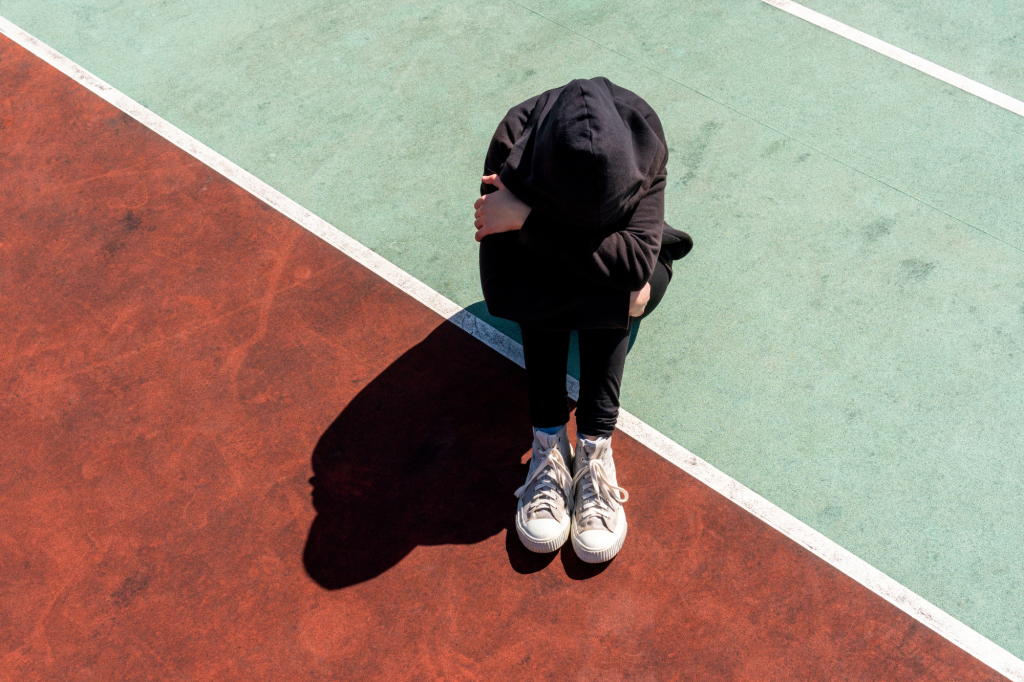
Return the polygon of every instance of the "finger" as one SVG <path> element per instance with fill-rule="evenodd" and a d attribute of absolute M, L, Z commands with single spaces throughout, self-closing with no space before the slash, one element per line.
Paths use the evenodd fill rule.
<path fill-rule="evenodd" d="M 483 227 L 475 233 L 474 237 L 477 242 L 480 242 L 484 237 L 494 233 L 494 229 L 491 225 L 487 227 Z"/>
<path fill-rule="evenodd" d="M 474 204 L 474 208 L 478 210 L 482 206 L 484 199 L 485 198 L 481 196 Z"/>
<path fill-rule="evenodd" d="M 486 184 L 498 186 L 500 182 L 496 174 L 482 176 L 482 183 Z"/>
<path fill-rule="evenodd" d="M 505 186 L 498 175 L 493 175 L 493 184 L 499 188 L 499 190 L 505 190 Z"/>
<path fill-rule="evenodd" d="M 484 224 L 483 220 L 478 218 L 478 219 L 474 221 L 474 225 L 478 230 L 484 226 Z"/>

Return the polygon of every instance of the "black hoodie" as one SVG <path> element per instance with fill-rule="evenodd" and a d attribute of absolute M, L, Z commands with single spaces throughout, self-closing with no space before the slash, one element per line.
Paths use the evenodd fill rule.
<path fill-rule="evenodd" d="M 492 138 L 485 163 L 485 174 L 497 173 L 507 188 L 532 209 L 521 230 L 484 237 L 480 249 L 481 281 L 490 313 L 533 327 L 553 329 L 628 328 L 629 297 L 650 279 L 664 243 L 675 258 L 689 250 L 689 237 L 664 225 L 664 195 L 668 152 L 660 119 L 642 98 L 602 77 L 589 80 L 576 80 L 521 103 L 507 112 Z M 481 184 L 481 194 L 497 189 Z"/>

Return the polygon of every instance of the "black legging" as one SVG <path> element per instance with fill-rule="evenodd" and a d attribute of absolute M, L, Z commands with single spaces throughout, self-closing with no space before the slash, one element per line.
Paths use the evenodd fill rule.
<path fill-rule="evenodd" d="M 578 433 L 596 437 L 612 436 L 617 420 L 621 384 L 630 336 L 630 329 L 586 329 L 578 331 L 580 359 L 580 394 L 577 404 L 576 421 Z M 569 414 L 565 379 L 566 375 L 571 332 L 567 330 L 553 331 L 521 326 L 524 350 L 531 424 L 538 428 L 556 427 L 568 422 Z M 664 295 L 672 274 L 660 259 L 651 278 L 651 297 L 643 316 L 632 320 L 633 325 L 651 313 Z"/>

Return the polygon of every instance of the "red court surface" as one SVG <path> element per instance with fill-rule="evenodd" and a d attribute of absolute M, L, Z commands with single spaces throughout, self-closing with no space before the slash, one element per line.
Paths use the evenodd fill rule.
<path fill-rule="evenodd" d="M 0 38 L 0 443 L 0 678 L 7 680 L 899 680 L 956 681 L 1004 679 L 969 655 L 622 433 L 615 440 L 620 480 L 629 491 L 629 538 L 618 559 L 596 568 L 578 562 L 569 546 L 549 557 L 527 553 L 510 530 L 530 442 L 523 370 L 6 39 Z"/>

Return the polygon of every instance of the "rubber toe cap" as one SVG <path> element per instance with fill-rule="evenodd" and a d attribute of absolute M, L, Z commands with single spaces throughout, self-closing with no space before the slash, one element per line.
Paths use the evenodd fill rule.
<path fill-rule="evenodd" d="M 563 526 L 557 520 L 547 518 L 529 520 L 523 524 L 523 528 L 530 537 L 540 541 L 548 540 L 559 536 L 563 531 Z"/>
<path fill-rule="evenodd" d="M 589 550 L 599 550 L 604 549 L 612 545 L 615 540 L 615 534 L 609 531 L 601 529 L 593 529 L 583 531 L 577 535 L 577 539 L 580 545 Z"/>

